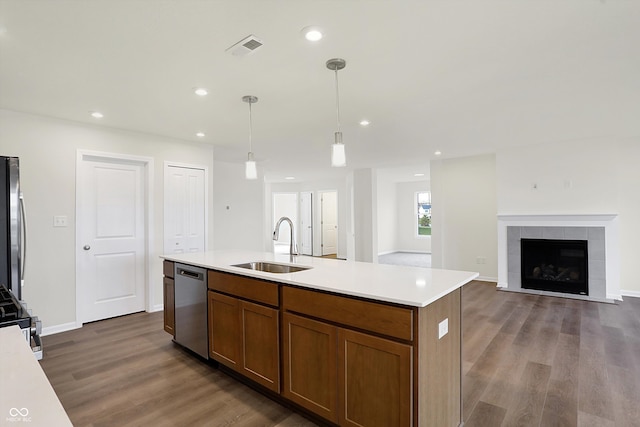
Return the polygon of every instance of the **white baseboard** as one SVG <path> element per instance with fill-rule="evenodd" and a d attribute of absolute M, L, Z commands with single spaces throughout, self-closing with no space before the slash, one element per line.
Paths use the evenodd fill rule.
<path fill-rule="evenodd" d="M 149 312 L 154 312 L 163 311 L 164 309 L 164 308 L 163 304 L 157 304 L 153 306 Z"/>
<path fill-rule="evenodd" d="M 640 291 L 622 290 L 621 289 L 620 294 L 623 296 L 635 297 L 640 298 Z"/>
<path fill-rule="evenodd" d="M 431 255 L 431 252 L 412 250 L 393 250 L 389 251 L 386 251 L 380 252 L 376 255 L 381 256 L 396 253 L 401 253 L 420 254 L 426 254 Z"/>
<path fill-rule="evenodd" d="M 477 281 L 489 282 L 497 284 L 498 281 L 497 278 L 493 277 L 480 276 L 472 280 Z"/>
<path fill-rule="evenodd" d="M 79 325 L 75 322 L 71 322 L 63 324 L 50 326 L 42 328 L 41 336 L 51 335 L 63 332 L 80 328 L 83 325 Z"/>

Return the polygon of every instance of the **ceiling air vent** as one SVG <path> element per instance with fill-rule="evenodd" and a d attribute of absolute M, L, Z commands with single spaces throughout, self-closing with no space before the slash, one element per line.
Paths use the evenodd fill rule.
<path fill-rule="evenodd" d="M 248 36 L 225 50 L 234 56 L 245 56 L 253 52 L 262 46 L 263 42 L 259 39 L 253 35 Z"/>

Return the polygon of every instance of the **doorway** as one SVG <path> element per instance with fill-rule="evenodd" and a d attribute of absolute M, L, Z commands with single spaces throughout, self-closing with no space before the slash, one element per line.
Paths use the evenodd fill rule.
<path fill-rule="evenodd" d="M 83 323 L 143 311 L 149 302 L 148 242 L 149 206 L 151 206 L 148 187 L 153 159 L 114 154 L 78 151 L 77 162 L 76 188 L 76 322 L 80 327 Z"/>
<path fill-rule="evenodd" d="M 338 227 L 337 218 L 338 214 L 337 205 L 337 191 L 325 191 L 320 193 L 321 213 L 321 255 L 324 256 L 337 254 L 337 237 Z"/>

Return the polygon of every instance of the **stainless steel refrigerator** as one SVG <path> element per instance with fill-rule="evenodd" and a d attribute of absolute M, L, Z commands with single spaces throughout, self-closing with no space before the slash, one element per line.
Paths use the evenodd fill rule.
<path fill-rule="evenodd" d="M 20 188 L 19 167 L 19 158 L 0 156 L 0 285 L 4 285 L 18 300 L 22 300 L 22 282 L 24 270 L 25 254 L 25 226 L 24 207 Z"/>

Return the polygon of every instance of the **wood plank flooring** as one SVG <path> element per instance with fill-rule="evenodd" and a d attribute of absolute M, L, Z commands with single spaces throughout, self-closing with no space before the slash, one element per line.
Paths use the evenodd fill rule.
<path fill-rule="evenodd" d="M 463 288 L 463 403 L 465 427 L 522 426 L 640 426 L 640 298 L 625 298 L 624 302 L 615 305 L 497 291 L 491 283 L 473 282 Z M 88 324 L 81 329 L 44 337 L 45 355 L 41 364 L 75 426 L 303 426 L 315 426 L 312 422 L 276 403 L 182 350 L 162 328 L 162 313 L 140 313 Z"/>

